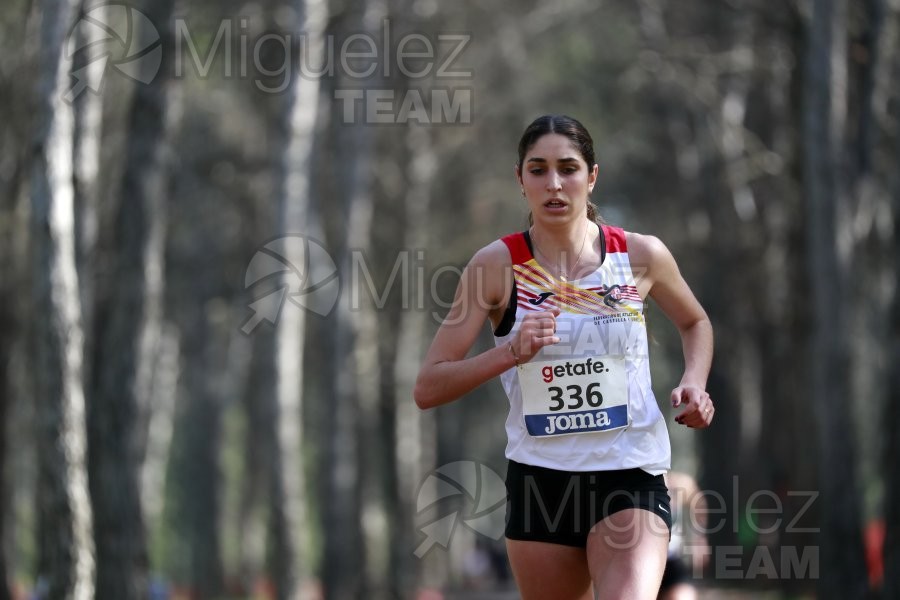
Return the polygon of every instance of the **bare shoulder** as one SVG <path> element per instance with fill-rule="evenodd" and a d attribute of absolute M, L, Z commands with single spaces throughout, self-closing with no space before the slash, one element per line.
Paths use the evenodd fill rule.
<path fill-rule="evenodd" d="M 493 241 L 480 249 L 474 254 L 469 264 L 471 266 L 479 266 L 489 268 L 496 268 L 503 269 L 511 266 L 511 256 L 509 250 L 504 242 L 498 239 Z"/>
<path fill-rule="evenodd" d="M 479 300 L 492 309 L 504 306 L 511 290 L 512 284 L 512 259 L 509 249 L 502 240 L 495 240 L 475 252 L 465 270 L 465 281 L 470 293 L 478 294 Z"/>
<path fill-rule="evenodd" d="M 647 264 L 651 262 L 655 259 L 661 258 L 671 254 L 666 246 L 658 237 L 651 235 L 632 232 L 625 232 L 629 256 L 632 261 Z"/>
<path fill-rule="evenodd" d="M 673 266 L 674 259 L 671 253 L 664 243 L 656 236 L 631 232 L 626 232 L 626 241 L 630 262 L 634 265 L 639 265 L 651 271 L 660 266 L 669 267 Z"/>
<path fill-rule="evenodd" d="M 630 265 L 637 281 L 639 291 L 642 296 L 653 295 L 653 291 L 659 283 L 668 281 L 670 282 L 679 277 L 679 271 L 672 254 L 663 242 L 655 236 L 630 232 L 626 232 L 626 240 Z"/>

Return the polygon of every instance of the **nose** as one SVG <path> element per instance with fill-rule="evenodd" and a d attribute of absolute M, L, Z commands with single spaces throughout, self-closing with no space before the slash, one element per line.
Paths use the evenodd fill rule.
<path fill-rule="evenodd" d="M 547 181 L 547 187 L 548 191 L 556 191 L 561 190 L 562 185 L 562 180 L 559 174 L 554 170 L 549 173 Z"/>

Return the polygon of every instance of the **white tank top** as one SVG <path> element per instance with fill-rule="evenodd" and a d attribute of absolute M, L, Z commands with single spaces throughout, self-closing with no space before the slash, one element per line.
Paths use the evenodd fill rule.
<path fill-rule="evenodd" d="M 647 334 L 642 300 L 638 292 L 627 251 L 625 233 L 622 229 L 601 225 L 606 247 L 605 260 L 597 270 L 578 280 L 563 282 L 542 268 L 533 257 L 524 231 L 501 238 L 511 253 L 515 283 L 515 321 L 509 332 L 495 332 L 496 346 L 503 346 L 516 334 L 526 311 L 539 311 L 557 307 L 563 312 L 557 318 L 558 344 L 542 348 L 531 361 L 500 374 L 511 405 L 506 424 L 508 440 L 506 457 L 521 463 L 562 470 L 583 471 L 641 468 L 654 475 L 670 469 L 671 449 L 665 422 L 651 388 Z"/>

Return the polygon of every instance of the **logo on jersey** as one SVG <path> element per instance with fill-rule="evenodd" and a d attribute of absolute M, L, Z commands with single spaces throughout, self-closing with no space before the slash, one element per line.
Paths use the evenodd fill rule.
<path fill-rule="evenodd" d="M 623 299 L 623 293 L 620 285 L 614 285 L 605 290 L 598 292 L 602 297 L 604 302 L 607 306 L 615 308 L 616 305 L 621 303 Z"/>
<path fill-rule="evenodd" d="M 550 297 L 556 295 L 552 292 L 541 292 L 538 298 L 532 298 L 528 300 L 529 303 L 536 306 L 541 304 Z"/>

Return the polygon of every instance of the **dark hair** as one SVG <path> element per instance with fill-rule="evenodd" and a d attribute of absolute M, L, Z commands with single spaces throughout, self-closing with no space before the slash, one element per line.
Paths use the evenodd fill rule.
<path fill-rule="evenodd" d="M 543 115 L 534 120 L 525 130 L 518 145 L 518 158 L 517 165 L 520 172 L 527 153 L 542 136 L 553 133 L 565 136 L 569 139 L 585 161 L 589 169 L 596 163 L 594 154 L 593 141 L 587 129 L 577 120 L 571 117 L 563 115 Z M 587 201 L 587 217 L 598 224 L 604 222 L 591 201 Z M 529 223 L 532 223 L 532 216 L 529 214 Z"/>

